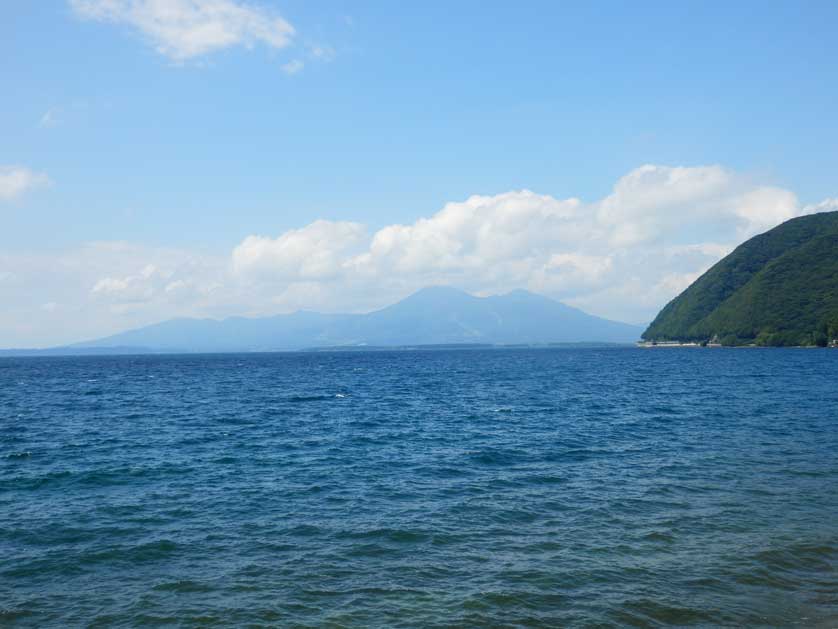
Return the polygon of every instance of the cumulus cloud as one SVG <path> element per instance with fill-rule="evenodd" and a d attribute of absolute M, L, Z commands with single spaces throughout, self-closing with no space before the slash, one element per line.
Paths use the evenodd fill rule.
<path fill-rule="evenodd" d="M 374 231 L 356 222 L 319 220 L 277 235 L 249 235 L 229 251 L 210 255 L 187 250 L 147 248 L 123 242 L 93 243 L 61 255 L 0 256 L 0 299 L 14 307 L 0 312 L 0 346 L 19 345 L 2 336 L 43 338 L 44 330 L 53 330 L 64 342 L 99 336 L 177 316 L 208 317 L 272 314 L 300 309 L 363 312 L 391 303 L 424 286 L 444 283 L 486 296 L 525 287 L 595 314 L 634 323 L 648 322 L 663 305 L 746 238 L 798 215 L 838 209 L 838 198 L 803 207 L 791 191 L 758 183 L 720 166 L 685 167 L 643 166 L 618 179 L 610 193 L 598 200 L 562 199 L 525 190 L 475 196 L 446 204 L 436 212 L 405 224 L 390 224 Z M 54 310 L 41 307 L 47 302 L 62 305 Z M 49 318 L 60 316 L 61 326 Z"/>
<path fill-rule="evenodd" d="M 146 264 L 138 273 L 120 278 L 106 277 L 97 281 L 91 292 L 95 295 L 110 297 L 122 302 L 146 301 L 152 297 L 155 291 L 170 278 L 172 272 L 162 271 L 152 264 Z"/>
<path fill-rule="evenodd" d="M 179 315 L 198 314 L 212 309 L 215 304 L 209 297 L 225 285 L 230 288 L 228 265 L 220 256 L 200 255 L 188 251 L 173 249 L 150 249 L 122 242 L 101 242 L 87 244 L 81 253 L 89 260 L 83 262 L 78 260 L 79 252 L 70 257 L 75 265 L 88 263 L 91 276 L 86 280 L 90 296 L 94 302 L 109 307 L 114 311 L 138 310 L 159 311 L 174 308 Z M 232 304 L 234 295 L 231 289 L 222 297 Z M 101 275 L 101 270 L 108 263 L 112 264 L 109 275 Z"/>
<path fill-rule="evenodd" d="M 253 47 L 257 43 L 276 49 L 284 48 L 290 44 L 295 33 L 293 26 L 275 12 L 233 0 L 70 0 L 70 5 L 77 15 L 85 19 L 128 25 L 141 33 L 159 53 L 177 62 L 181 62 L 223 49 L 235 46 Z"/>
<path fill-rule="evenodd" d="M 273 302 L 290 309 L 314 298 L 322 306 L 360 310 L 380 305 L 428 284 L 450 284 L 483 294 L 523 287 L 570 302 L 605 316 L 639 322 L 650 319 L 661 306 L 744 239 L 795 216 L 820 209 L 801 208 L 794 194 L 784 189 L 759 185 L 721 166 L 679 167 L 645 165 L 623 176 L 605 198 L 587 204 L 577 198 L 559 199 L 525 190 L 492 195 L 475 195 L 461 202 L 448 203 L 438 212 L 409 224 L 392 224 L 368 235 L 361 225 L 320 221 L 274 238 L 250 235 L 233 252 L 232 260 L 237 274 L 276 294 Z"/>
<path fill-rule="evenodd" d="M 690 227 L 699 231 L 691 232 L 699 237 L 727 233 L 732 226 L 740 237 L 751 236 L 795 215 L 799 212 L 797 199 L 792 192 L 773 187 L 757 186 L 735 173 L 718 165 L 695 167 L 667 167 L 645 164 L 621 178 L 610 195 L 597 204 L 597 220 L 611 230 L 611 241 L 616 246 L 637 244 L 663 238 L 671 238 L 673 232 Z"/>
<path fill-rule="evenodd" d="M 838 197 L 836 198 L 827 198 L 819 203 L 807 206 L 804 209 L 802 213 L 807 214 L 831 211 L 838 211 Z"/>
<path fill-rule="evenodd" d="M 242 275 L 263 276 L 273 281 L 321 280 L 336 278 L 346 261 L 348 255 L 360 243 L 365 231 L 364 227 L 357 223 L 319 220 L 301 229 L 291 230 L 274 239 L 261 236 L 249 236 L 232 251 L 233 269 Z"/>
<path fill-rule="evenodd" d="M 21 196 L 30 190 L 50 184 L 49 179 L 45 174 L 36 172 L 24 167 L 18 166 L 0 166 L 0 201 L 11 201 Z"/>

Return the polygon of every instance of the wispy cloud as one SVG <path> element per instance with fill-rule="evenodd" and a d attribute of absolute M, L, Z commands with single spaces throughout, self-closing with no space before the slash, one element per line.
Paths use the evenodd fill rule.
<path fill-rule="evenodd" d="M 334 49 L 329 46 L 310 44 L 305 47 L 305 58 L 313 63 L 328 63 L 334 60 L 336 53 Z M 299 73 L 305 68 L 306 64 L 301 58 L 295 58 L 281 66 L 282 71 L 289 75 L 293 75 Z"/>
<path fill-rule="evenodd" d="M 49 109 L 43 114 L 39 122 L 39 126 L 43 128 L 51 128 L 59 125 L 62 121 L 62 108 L 56 106 Z"/>
<path fill-rule="evenodd" d="M 182 62 L 223 49 L 237 46 L 252 47 L 257 43 L 276 49 L 287 47 L 291 43 L 295 33 L 294 27 L 282 17 L 273 11 L 233 0 L 69 0 L 74 13 L 84 19 L 128 25 L 141 33 L 159 53 L 177 62 Z"/>
<path fill-rule="evenodd" d="M 333 47 L 321 45 L 309 45 L 308 51 L 311 58 L 321 62 L 329 62 L 335 59 L 336 53 Z"/>
<path fill-rule="evenodd" d="M 35 172 L 25 167 L 19 166 L 0 166 L 0 201 L 10 201 L 18 198 L 30 190 L 50 184 L 50 181 L 46 174 Z"/>
<path fill-rule="evenodd" d="M 289 75 L 293 75 L 299 73 L 304 67 L 304 62 L 298 59 L 295 59 L 281 66 L 282 71 Z"/>

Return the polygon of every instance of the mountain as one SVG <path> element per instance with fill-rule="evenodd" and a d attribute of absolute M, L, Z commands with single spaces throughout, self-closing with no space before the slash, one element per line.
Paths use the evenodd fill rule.
<path fill-rule="evenodd" d="M 71 349 L 131 348 L 160 351 L 262 351 L 347 346 L 390 346 L 475 343 L 492 344 L 534 344 L 572 342 L 632 342 L 638 338 L 641 328 L 596 317 L 551 299 L 524 291 L 482 298 L 449 287 L 433 287 L 424 289 L 391 306 L 366 314 L 325 314 L 301 311 L 291 314 L 262 318 L 235 317 L 219 321 L 208 319 L 175 319 L 97 340 L 73 345 Z"/>
<path fill-rule="evenodd" d="M 824 345 L 838 336 L 838 212 L 828 212 L 792 219 L 769 231 L 748 240 L 711 268 L 664 308 L 643 334 L 645 340 L 703 341 L 717 336 L 724 345 Z"/>

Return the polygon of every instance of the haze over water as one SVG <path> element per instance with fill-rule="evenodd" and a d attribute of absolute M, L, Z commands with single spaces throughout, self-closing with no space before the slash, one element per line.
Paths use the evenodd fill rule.
<path fill-rule="evenodd" d="M 0 359 L 0 623 L 24 626 L 54 625 L 135 626 L 164 624 L 371 627 L 514 626 L 835 626 L 838 621 L 838 388 L 838 352 L 793 350 L 693 350 L 561 349 L 537 350 L 150 356 Z"/>

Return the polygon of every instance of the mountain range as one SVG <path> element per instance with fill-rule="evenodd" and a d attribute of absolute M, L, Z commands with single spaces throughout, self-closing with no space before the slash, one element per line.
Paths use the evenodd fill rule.
<path fill-rule="evenodd" d="M 593 316 L 582 311 L 546 297 L 521 290 L 498 296 L 477 297 L 451 287 L 429 287 L 421 290 L 395 304 L 367 314 L 327 314 L 305 311 L 260 318 L 231 317 L 223 320 L 203 319 L 175 319 L 59 349 L 87 353 L 114 350 L 213 352 L 294 350 L 329 347 L 347 347 L 469 344 L 537 344 L 582 342 L 629 343 L 637 340 L 642 328 Z"/>

